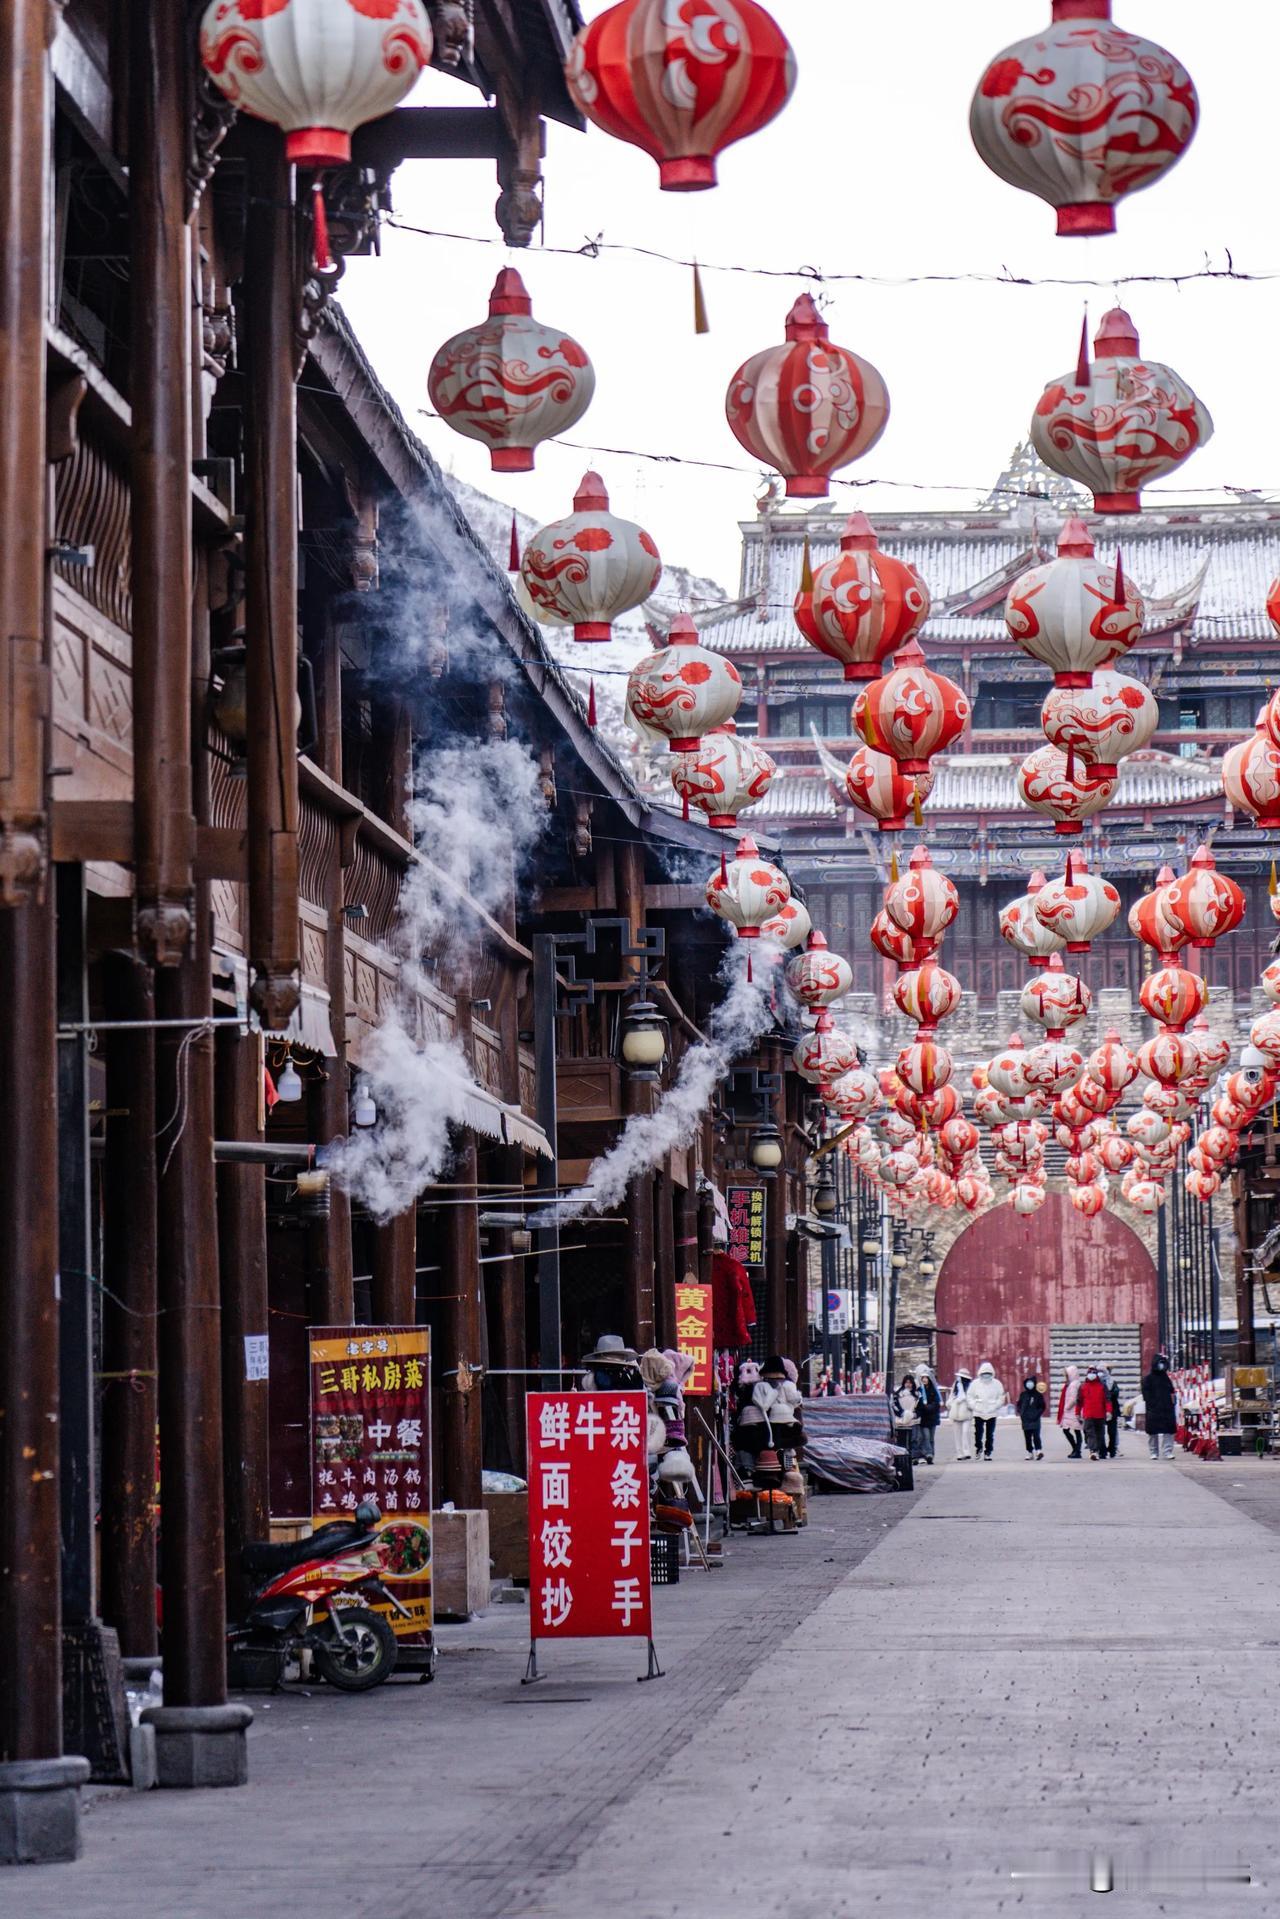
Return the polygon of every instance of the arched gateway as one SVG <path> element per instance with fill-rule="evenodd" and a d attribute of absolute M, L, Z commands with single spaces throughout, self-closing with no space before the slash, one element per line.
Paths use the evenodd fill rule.
<path fill-rule="evenodd" d="M 1116 1364 L 1123 1390 L 1130 1392 L 1155 1347 L 1158 1322 L 1158 1278 L 1151 1256 L 1137 1235 L 1110 1210 L 1090 1219 L 1075 1212 L 1065 1194 L 1050 1191 L 1040 1212 L 1023 1221 L 1007 1206 L 993 1207 L 959 1235 L 943 1260 L 936 1293 L 939 1373 L 948 1382 L 959 1364 L 973 1371 L 981 1360 L 990 1359 L 1013 1397 L 1026 1370 L 1049 1378 L 1055 1396 L 1065 1362 L 1095 1358 Z"/>

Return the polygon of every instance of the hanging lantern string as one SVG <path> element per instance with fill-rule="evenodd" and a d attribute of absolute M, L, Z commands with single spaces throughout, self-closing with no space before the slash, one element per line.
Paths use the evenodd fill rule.
<path fill-rule="evenodd" d="M 574 247 L 543 246 L 534 251 L 557 257 L 597 260 L 607 253 L 623 253 L 688 272 L 697 265 L 700 271 L 773 279 L 798 279 L 821 284 L 857 284 L 892 287 L 934 284 L 970 284 L 1021 287 L 1081 287 L 1108 291 L 1124 285 L 1182 285 L 1202 281 L 1262 283 L 1280 279 L 1280 269 L 1237 269 L 1229 248 L 1223 248 L 1221 266 L 1206 253 L 1202 266 L 1179 273 L 1142 273 L 1096 278 L 1088 276 L 1039 276 L 1015 273 L 1008 268 L 892 275 L 843 270 L 830 271 L 814 265 L 778 266 L 731 262 L 700 262 L 629 242 L 607 240 L 600 234 Z M 502 237 L 431 229 L 392 215 L 383 215 L 384 225 L 422 238 L 491 247 L 507 247 Z"/>

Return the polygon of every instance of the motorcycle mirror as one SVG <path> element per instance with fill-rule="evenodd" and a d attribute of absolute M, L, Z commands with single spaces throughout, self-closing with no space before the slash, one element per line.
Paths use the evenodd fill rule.
<path fill-rule="evenodd" d="M 367 1528 L 371 1528 L 380 1522 L 382 1515 L 376 1500 L 371 1499 L 362 1502 L 356 1509 L 355 1517 L 358 1523 Z"/>

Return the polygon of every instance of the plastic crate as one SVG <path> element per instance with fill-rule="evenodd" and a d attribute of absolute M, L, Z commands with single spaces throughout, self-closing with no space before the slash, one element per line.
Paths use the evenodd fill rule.
<path fill-rule="evenodd" d="M 675 1534 L 655 1533 L 651 1536 L 650 1549 L 650 1561 L 651 1581 L 652 1586 L 673 1585 L 679 1582 L 680 1571 L 679 1558 L 679 1539 Z"/>

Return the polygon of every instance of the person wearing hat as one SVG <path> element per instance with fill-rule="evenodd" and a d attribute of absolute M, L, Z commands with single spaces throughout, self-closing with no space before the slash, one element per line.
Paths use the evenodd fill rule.
<path fill-rule="evenodd" d="M 1017 1411 L 1023 1431 L 1027 1459 L 1038 1460 L 1043 1458 L 1041 1422 L 1046 1409 L 1046 1397 L 1040 1390 L 1035 1375 L 1030 1375 L 1024 1378 L 1020 1395 L 1017 1404 Z"/>
<path fill-rule="evenodd" d="M 754 1401 L 763 1413 L 773 1435 L 774 1448 L 796 1449 L 801 1436 L 797 1414 L 802 1404 L 802 1396 L 783 1359 L 774 1354 L 766 1359 L 753 1392 Z"/>
<path fill-rule="evenodd" d="M 594 1349 L 582 1358 L 581 1390 L 610 1391 L 643 1390 L 645 1385 L 638 1354 L 618 1335 L 607 1334 L 599 1337 Z"/>
<path fill-rule="evenodd" d="M 1111 1396 L 1097 1366 L 1088 1366 L 1079 1391 L 1078 1408 L 1085 1435 L 1085 1445 L 1091 1460 L 1108 1458 L 1106 1427 Z"/>
<path fill-rule="evenodd" d="M 972 1377 L 965 1369 L 959 1369 L 948 1397 L 947 1408 L 947 1418 L 952 1425 L 956 1459 L 960 1461 L 973 1458 L 973 1410 L 968 1399 L 968 1390 L 972 1382 Z"/>
<path fill-rule="evenodd" d="M 937 1430 L 943 1410 L 941 1394 L 930 1366 L 922 1365 L 917 1368 L 917 1414 L 923 1463 L 934 1463 Z"/>
<path fill-rule="evenodd" d="M 978 1459 L 990 1460 L 992 1456 L 997 1417 L 1008 1401 L 1006 1389 L 996 1375 L 992 1361 L 982 1361 L 967 1396 L 973 1409 L 975 1424 L 975 1454 Z"/>
<path fill-rule="evenodd" d="M 1145 1410 L 1145 1424 L 1150 1456 L 1153 1460 L 1161 1458 L 1170 1459 L 1174 1457 L 1177 1416 L 1176 1398 L 1167 1358 L 1162 1354 L 1153 1358 L 1150 1370 L 1142 1381 L 1141 1394 Z"/>

